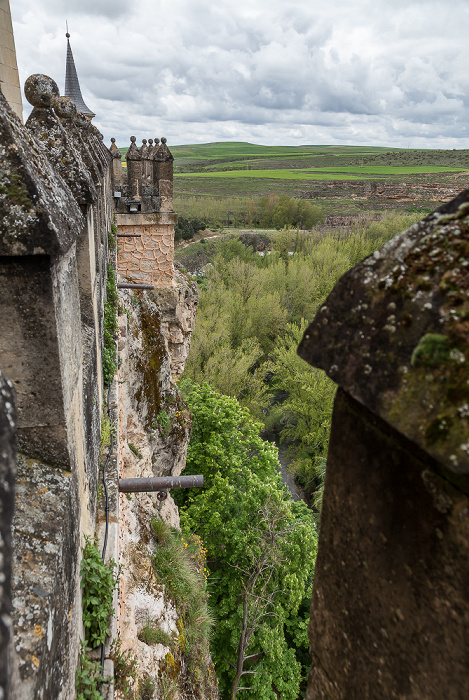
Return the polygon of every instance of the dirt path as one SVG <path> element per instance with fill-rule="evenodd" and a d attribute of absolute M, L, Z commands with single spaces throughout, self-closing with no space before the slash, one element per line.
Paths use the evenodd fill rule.
<path fill-rule="evenodd" d="M 307 502 L 304 492 L 295 482 L 293 477 L 288 470 L 288 463 L 286 454 L 287 452 L 285 448 L 281 446 L 278 447 L 279 453 L 279 473 L 281 474 L 282 480 L 288 488 L 294 501 L 298 501 L 303 500 Z"/>

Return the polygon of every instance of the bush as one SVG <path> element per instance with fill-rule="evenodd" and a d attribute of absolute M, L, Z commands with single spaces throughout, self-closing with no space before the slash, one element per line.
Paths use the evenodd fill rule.
<path fill-rule="evenodd" d="M 199 219 L 195 218 L 186 218 L 182 216 L 178 217 L 178 222 L 175 228 L 175 241 L 186 240 L 193 238 L 198 231 L 206 229 L 206 224 Z"/>

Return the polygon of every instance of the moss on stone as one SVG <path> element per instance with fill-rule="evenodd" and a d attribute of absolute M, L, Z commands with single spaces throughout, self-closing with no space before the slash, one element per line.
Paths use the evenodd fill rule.
<path fill-rule="evenodd" d="M 146 300 L 142 299 L 140 294 L 140 305 L 139 309 L 142 350 L 136 363 L 137 369 L 142 375 L 142 381 L 135 395 L 139 410 L 143 416 L 145 414 L 143 403 L 146 405 L 145 429 L 150 430 L 162 407 L 162 394 L 160 384 L 159 373 L 166 354 L 166 350 L 162 332 L 160 315 L 157 307 Z"/>
<path fill-rule="evenodd" d="M 434 367 L 447 361 L 450 358 L 451 344 L 448 337 L 440 334 L 436 334 L 428 333 L 423 336 L 414 350 L 412 354 L 411 361 L 412 366 L 417 367 L 421 366 Z"/>

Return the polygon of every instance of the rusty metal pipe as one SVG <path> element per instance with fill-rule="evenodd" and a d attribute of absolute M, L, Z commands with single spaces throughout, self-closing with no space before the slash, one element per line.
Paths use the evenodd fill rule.
<path fill-rule="evenodd" d="M 154 289 L 154 285 L 142 284 L 134 283 L 136 284 L 128 283 L 118 283 L 117 286 L 118 289 Z"/>
<path fill-rule="evenodd" d="M 189 476 L 167 477 L 141 478 L 118 479 L 119 492 L 124 493 L 147 492 L 153 492 L 166 489 L 179 488 L 196 488 L 203 487 L 204 479 L 203 475 L 193 475 Z"/>

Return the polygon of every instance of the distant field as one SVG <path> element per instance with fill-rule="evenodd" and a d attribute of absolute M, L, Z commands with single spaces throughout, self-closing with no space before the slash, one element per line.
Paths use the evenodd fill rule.
<path fill-rule="evenodd" d="M 386 178 L 404 175 L 462 172 L 468 169 L 462 167 L 434 166 L 430 165 L 424 166 L 369 166 L 357 167 L 351 166 L 299 169 L 227 170 L 212 172 L 180 173 L 175 175 L 176 178 L 192 177 L 229 178 L 254 178 L 300 180 L 358 180 L 370 175 L 374 178 Z"/>
<path fill-rule="evenodd" d="M 469 150 L 415 150 L 384 147 L 322 146 L 315 145 L 289 146 L 265 146 L 241 142 L 224 142 L 180 146 L 168 144 L 174 158 L 174 193 L 178 203 L 187 197 L 208 198 L 255 198 L 268 195 L 308 196 L 317 200 L 327 214 L 354 213 L 368 209 L 377 210 L 384 208 L 427 207 L 433 208 L 442 202 L 439 187 L 463 190 L 468 184 L 464 172 L 469 172 Z M 403 198 L 396 197 L 391 201 L 364 193 L 363 189 L 368 182 L 372 187 L 374 181 L 381 187 L 385 184 L 414 187 L 411 204 Z M 421 199 L 416 199 L 415 190 L 423 184 Z M 120 151 L 125 155 L 127 148 L 123 147 Z"/>

